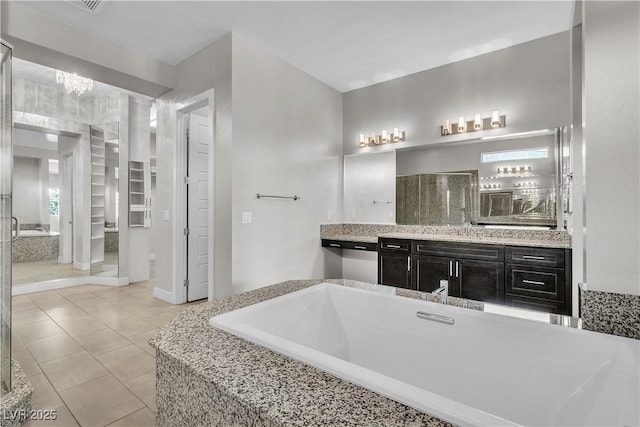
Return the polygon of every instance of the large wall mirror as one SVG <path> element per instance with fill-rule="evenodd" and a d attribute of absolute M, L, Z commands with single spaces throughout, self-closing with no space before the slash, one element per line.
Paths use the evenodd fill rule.
<path fill-rule="evenodd" d="M 566 172 L 569 166 L 568 156 L 570 152 L 564 129 L 551 130 L 510 135 L 497 138 L 398 150 L 396 154 L 396 220 L 398 224 L 433 225 L 472 225 L 540 226 L 551 228 L 564 228 L 570 177 Z"/>

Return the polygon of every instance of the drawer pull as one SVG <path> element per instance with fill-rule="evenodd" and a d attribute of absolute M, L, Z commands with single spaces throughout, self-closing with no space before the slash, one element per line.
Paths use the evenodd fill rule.
<path fill-rule="evenodd" d="M 329 246 L 331 247 L 335 247 L 340 248 L 341 246 L 340 244 L 332 243 L 330 243 Z"/>
<path fill-rule="evenodd" d="M 526 255 L 522 255 L 523 260 L 524 259 L 539 260 L 544 260 L 547 259 L 543 256 L 536 256 Z"/>
<path fill-rule="evenodd" d="M 367 248 L 364 246 L 354 246 L 355 250 L 356 249 L 366 250 Z"/>
<path fill-rule="evenodd" d="M 395 249 L 400 249 L 400 246 L 398 245 L 386 244 L 385 246 L 386 248 Z"/>
<path fill-rule="evenodd" d="M 544 286 L 545 284 L 546 283 L 539 281 L 535 281 L 523 279 L 523 283 L 527 284 L 536 285 Z"/>

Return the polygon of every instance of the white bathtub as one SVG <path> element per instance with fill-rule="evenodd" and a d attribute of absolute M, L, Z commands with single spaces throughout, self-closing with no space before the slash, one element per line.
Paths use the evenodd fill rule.
<path fill-rule="evenodd" d="M 210 323 L 214 326 L 415 408 L 459 425 L 634 425 L 640 424 L 640 372 L 639 363 L 640 341 L 545 324 L 324 283 L 211 318 Z M 418 310 L 455 319 L 453 325 L 417 318 Z"/>

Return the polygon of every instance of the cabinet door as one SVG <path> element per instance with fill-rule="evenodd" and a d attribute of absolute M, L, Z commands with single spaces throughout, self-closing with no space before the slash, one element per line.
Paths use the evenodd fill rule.
<path fill-rule="evenodd" d="M 460 286 L 457 290 L 462 298 L 494 303 L 504 303 L 504 264 L 500 262 L 477 261 L 464 259 L 454 261 L 454 277 L 453 282 Z"/>
<path fill-rule="evenodd" d="M 379 252 L 378 263 L 378 280 L 379 284 L 411 289 L 410 257 L 406 254 Z"/>
<path fill-rule="evenodd" d="M 414 255 L 412 258 L 413 282 L 413 289 L 425 292 L 431 292 L 440 286 L 440 280 L 449 280 L 449 295 L 454 296 L 458 296 L 452 293 L 453 288 L 450 278 L 450 273 L 453 268 L 453 261 L 449 258 Z"/>

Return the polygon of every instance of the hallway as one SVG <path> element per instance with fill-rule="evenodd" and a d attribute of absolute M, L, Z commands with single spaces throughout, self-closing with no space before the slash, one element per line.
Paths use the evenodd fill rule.
<path fill-rule="evenodd" d="M 155 354 L 147 342 L 159 329 L 188 305 L 171 305 L 152 296 L 153 280 L 122 287 L 89 285 L 17 296 L 13 296 L 13 355 L 27 375 L 34 388 L 32 404 L 34 410 L 57 410 L 56 421 L 31 420 L 23 426 L 155 426 Z"/>

